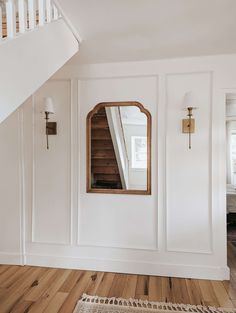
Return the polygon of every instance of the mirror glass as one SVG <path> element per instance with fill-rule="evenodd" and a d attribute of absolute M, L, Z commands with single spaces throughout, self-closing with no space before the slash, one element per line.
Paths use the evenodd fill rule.
<path fill-rule="evenodd" d="M 98 105 L 89 113 L 87 122 L 88 146 L 87 148 L 88 152 L 88 177 L 87 192 L 125 193 L 150 194 L 150 130 L 151 124 L 149 112 L 145 110 L 141 104 L 139 104 L 124 102 L 126 103 L 103 103 Z"/>

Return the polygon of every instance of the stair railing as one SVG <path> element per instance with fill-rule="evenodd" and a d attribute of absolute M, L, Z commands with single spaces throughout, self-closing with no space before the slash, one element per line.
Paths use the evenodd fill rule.
<path fill-rule="evenodd" d="M 52 0 L 0 0 L 0 42 L 5 40 L 8 38 L 13 38 L 28 31 L 32 30 L 47 23 L 51 23 L 52 21 L 57 20 L 62 17 L 62 16 L 58 9 Z"/>

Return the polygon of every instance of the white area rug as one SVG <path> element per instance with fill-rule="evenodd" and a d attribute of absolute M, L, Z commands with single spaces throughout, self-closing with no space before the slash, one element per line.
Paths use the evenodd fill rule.
<path fill-rule="evenodd" d="M 84 294 L 80 300 L 79 300 L 73 313 L 124 313 L 128 312 L 133 313 L 174 313 L 190 312 L 203 313 L 236 313 L 236 309 L 228 308 L 219 308 L 200 306 L 180 304 L 153 302 L 134 299 L 110 298 L 101 297 L 95 296 L 91 296 Z"/>

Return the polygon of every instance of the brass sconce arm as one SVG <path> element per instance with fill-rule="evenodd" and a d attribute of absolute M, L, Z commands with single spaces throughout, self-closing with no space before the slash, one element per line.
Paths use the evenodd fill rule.
<path fill-rule="evenodd" d="M 192 147 L 192 145 L 191 134 L 195 132 L 195 119 L 193 117 L 193 110 L 197 108 L 195 107 L 188 107 L 186 108 L 188 112 L 187 117 L 189 118 L 182 120 L 182 132 L 184 133 L 188 133 L 189 142 L 188 144 L 188 148 L 191 149 Z"/>
<path fill-rule="evenodd" d="M 49 149 L 49 141 L 48 136 L 51 135 L 56 135 L 57 133 L 57 123 L 55 122 L 49 122 L 49 114 L 53 114 L 55 113 L 54 110 L 53 100 L 51 97 L 47 97 L 44 99 L 45 109 L 44 109 L 46 124 L 46 135 L 47 149 Z"/>

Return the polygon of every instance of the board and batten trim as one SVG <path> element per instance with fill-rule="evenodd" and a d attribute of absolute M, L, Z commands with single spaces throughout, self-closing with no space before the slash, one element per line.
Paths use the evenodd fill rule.
<path fill-rule="evenodd" d="M 81 240 L 80 229 L 81 204 L 79 196 L 81 193 L 81 187 L 78 182 L 78 215 L 77 222 L 78 220 L 77 227 L 77 247 L 89 247 L 102 248 L 121 249 L 130 250 L 158 251 L 159 249 L 159 242 L 158 227 L 157 225 L 158 221 L 155 221 L 155 244 L 153 247 L 149 247 L 125 245 L 115 245 L 99 243 L 89 242 Z M 136 79 L 149 78 L 154 78 L 156 81 L 156 92 L 157 96 L 156 101 L 156 113 L 158 117 L 158 98 L 159 90 L 158 92 L 159 78 L 159 74 L 157 75 L 131 75 L 122 77 L 118 76 L 114 76 L 112 77 L 108 76 L 104 77 L 86 78 L 78 78 L 78 133 L 80 133 L 84 123 L 79 122 L 81 114 L 80 113 L 81 103 L 80 90 L 80 86 L 81 82 L 86 81 L 98 80 L 113 79 L 128 79 L 132 78 Z M 81 161 L 80 157 L 81 141 L 80 136 L 78 136 L 78 179 L 80 174 Z M 153 144 L 153 130 L 159 130 L 157 120 L 156 118 L 154 127 L 153 126 L 154 123 L 152 123 L 151 132 L 151 145 Z M 155 150 L 151 148 L 150 154 L 151 156 L 151 167 L 154 160 L 153 154 Z M 157 203 L 155 216 L 158 217 L 158 203 Z M 153 182 L 154 175 L 151 175 L 151 185 Z M 158 168 L 156 168 L 156 175 L 158 178 Z M 153 191 L 154 189 L 152 185 L 152 196 L 154 196 Z M 158 147 L 156 147 L 155 154 L 158 150 Z M 157 186 L 154 186 L 156 189 L 157 191 Z M 134 194 L 129 196 L 135 196 Z"/>
<path fill-rule="evenodd" d="M 72 104 L 73 106 L 72 99 L 73 94 L 72 91 L 72 79 L 51 79 L 46 83 L 61 82 L 65 82 L 69 83 L 70 93 L 70 107 L 69 130 L 70 154 L 70 170 L 68 174 L 69 176 L 70 187 L 69 206 L 70 217 L 69 228 L 68 241 L 59 242 L 45 241 L 40 241 L 35 239 L 35 181 L 36 177 L 35 176 L 35 95 L 31 98 L 33 99 L 32 103 L 33 107 L 32 113 L 33 115 L 32 120 L 33 118 L 32 132 L 33 136 L 32 137 L 32 213 L 32 217 L 31 226 L 32 224 L 31 233 L 31 242 L 40 244 L 59 245 L 67 246 L 72 245 L 72 234 L 73 232 L 72 227 L 72 223 L 73 199 L 73 195 L 71 190 L 73 189 L 73 184 L 72 180 L 73 174 L 73 170 L 71 162 L 72 158 L 72 135 L 71 131 L 74 126 L 72 115 Z"/>
<path fill-rule="evenodd" d="M 166 231 L 166 252 L 174 252 L 196 254 L 213 254 L 213 238 L 212 215 L 212 164 L 211 160 L 212 154 L 212 112 L 213 90 L 213 71 L 196 71 L 198 72 L 166 73 L 165 76 L 165 91 L 166 95 L 165 96 L 166 101 L 165 112 L 166 110 L 165 119 L 165 126 L 166 124 L 165 131 L 165 209 Z M 208 74 L 209 76 L 210 87 L 209 88 L 209 129 L 208 127 L 209 133 L 209 149 L 208 162 L 209 170 L 208 177 L 209 175 L 208 182 L 208 205 L 209 227 L 209 236 L 210 248 L 206 250 L 184 249 L 177 249 L 179 248 L 173 249 L 168 246 L 168 196 L 167 187 L 168 183 L 167 176 L 167 154 L 168 156 L 167 147 L 167 132 L 168 126 L 167 119 L 168 97 L 168 77 L 172 76 L 192 75 L 198 75 L 201 74 Z"/>
<path fill-rule="evenodd" d="M 25 165 L 24 144 L 24 112 L 22 107 L 21 106 L 18 110 L 18 139 L 19 161 L 19 196 L 20 202 L 19 206 L 20 210 L 19 214 L 20 218 L 20 242 L 21 264 L 25 266 L 25 258 L 26 248 L 25 246 L 26 242 L 25 237 L 26 239 L 26 232 L 25 225 L 26 213 L 25 192 L 26 192 L 25 187 Z"/>

